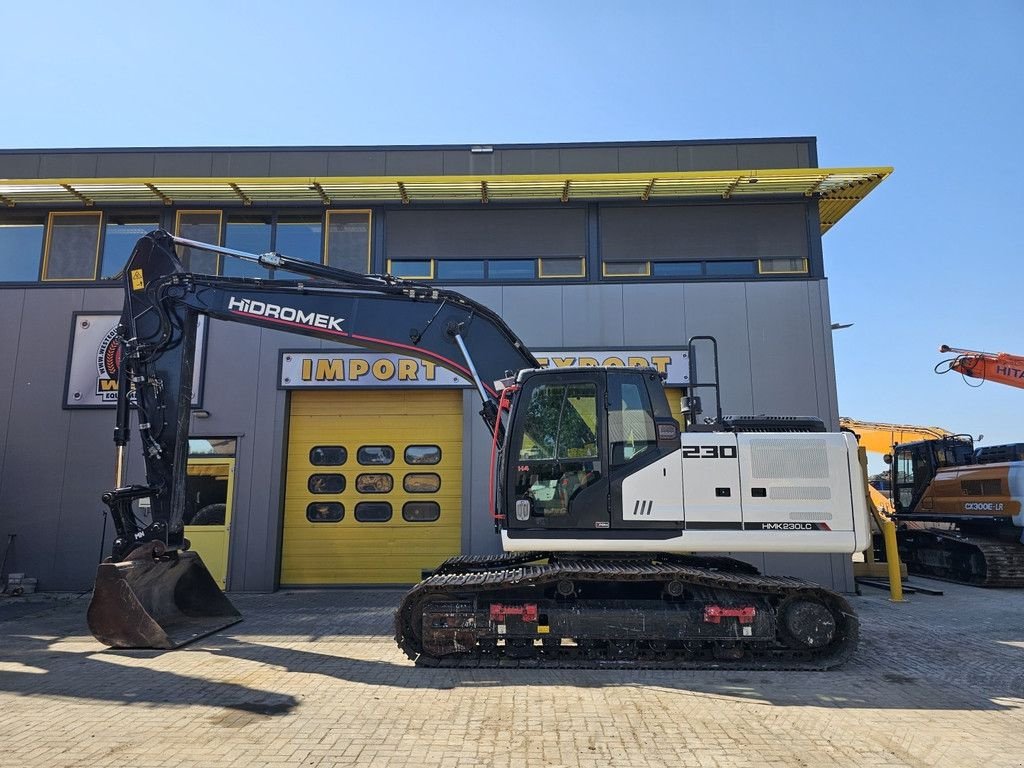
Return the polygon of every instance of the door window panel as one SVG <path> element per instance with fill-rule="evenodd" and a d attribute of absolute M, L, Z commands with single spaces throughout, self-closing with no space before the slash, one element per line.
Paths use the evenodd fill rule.
<path fill-rule="evenodd" d="M 441 461 L 442 453 L 440 447 L 435 445 L 410 445 L 405 449 L 404 456 L 405 463 L 412 465 L 436 465 Z"/>
<path fill-rule="evenodd" d="M 434 502 L 407 502 L 402 509 L 403 519 L 407 522 L 433 522 L 438 520 L 440 515 L 440 507 L 438 503 Z"/>
<path fill-rule="evenodd" d="M 610 462 L 613 467 L 625 464 L 642 454 L 655 448 L 657 443 L 656 430 L 645 385 L 634 376 L 608 373 L 610 406 L 609 411 L 609 428 Z"/>
<path fill-rule="evenodd" d="M 345 488 L 345 478 L 342 474 L 328 473 L 310 475 L 307 482 L 307 487 L 309 492 L 315 494 L 335 494 L 343 492 Z"/>
<path fill-rule="evenodd" d="M 389 446 L 376 446 L 368 445 L 359 448 L 357 454 L 357 460 L 360 465 L 390 465 L 394 460 L 395 453 L 393 447 Z"/>
<path fill-rule="evenodd" d="M 404 476 L 403 483 L 403 489 L 409 493 L 431 493 L 439 491 L 441 483 L 440 475 L 433 473 L 409 473 Z"/>
<path fill-rule="evenodd" d="M 368 473 L 358 475 L 356 479 L 356 488 L 359 493 L 388 493 L 392 491 L 393 487 L 393 479 L 391 475 L 386 473 Z"/>
<path fill-rule="evenodd" d="M 187 469 L 183 521 L 186 526 L 221 526 L 225 525 L 229 475 L 230 469 L 229 464 L 212 464 L 201 463 L 189 465 Z"/>
<path fill-rule="evenodd" d="M 344 505 L 338 502 L 314 502 L 307 505 L 306 512 L 307 521 L 316 523 L 323 522 L 338 522 L 344 519 Z"/>
<path fill-rule="evenodd" d="M 386 502 L 361 502 L 356 505 L 354 513 L 355 519 L 359 522 L 371 523 L 380 522 L 388 522 L 392 516 L 392 508 L 390 504 Z"/>
<path fill-rule="evenodd" d="M 310 450 L 309 457 L 310 464 L 317 466 L 340 466 L 345 464 L 347 460 L 347 450 L 342 446 L 315 446 Z"/>

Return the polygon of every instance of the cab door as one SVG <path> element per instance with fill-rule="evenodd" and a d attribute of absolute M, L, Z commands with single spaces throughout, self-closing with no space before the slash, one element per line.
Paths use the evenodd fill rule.
<path fill-rule="evenodd" d="M 516 418 L 507 460 L 506 505 L 509 529 L 597 529 L 609 527 L 608 489 L 605 427 L 606 401 L 604 375 L 600 372 L 573 371 L 564 373 L 543 373 L 527 379 L 517 397 Z"/>
<path fill-rule="evenodd" d="M 186 490 L 185 535 L 191 544 L 191 549 L 198 553 L 210 573 L 223 590 L 226 585 L 235 464 L 235 458 L 189 458 L 187 467 Z"/>

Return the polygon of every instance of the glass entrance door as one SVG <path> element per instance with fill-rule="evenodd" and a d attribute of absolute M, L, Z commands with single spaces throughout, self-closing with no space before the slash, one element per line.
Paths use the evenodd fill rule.
<path fill-rule="evenodd" d="M 191 543 L 191 549 L 199 554 L 210 573 L 222 589 L 226 588 L 230 527 L 232 508 L 235 458 L 190 458 L 188 462 L 186 486 L 185 535 Z"/>

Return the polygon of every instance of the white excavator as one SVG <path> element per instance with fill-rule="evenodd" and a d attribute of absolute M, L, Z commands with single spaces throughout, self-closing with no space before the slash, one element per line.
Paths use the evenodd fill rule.
<path fill-rule="evenodd" d="M 274 253 L 257 255 L 177 238 L 159 230 L 141 238 L 122 274 L 126 298 L 117 336 L 121 351 L 116 428 L 117 487 L 104 495 L 118 530 L 110 558 L 99 569 L 88 621 L 95 636 L 110 646 L 173 648 L 241 619 L 188 545 L 182 524 L 193 357 L 198 316 L 288 331 L 310 337 L 419 356 L 473 381 L 482 401 L 481 415 L 493 437 L 491 511 L 504 554 L 452 557 L 408 592 L 395 614 L 396 642 L 409 657 L 424 666 L 737 667 L 751 669 L 824 669 L 842 664 L 857 645 L 858 620 L 844 597 L 815 583 L 767 575 L 720 552 L 854 553 L 869 546 L 865 480 L 853 435 L 827 432 L 817 418 L 723 416 L 715 386 L 716 413 L 681 432 L 669 409 L 661 377 L 655 369 L 616 367 L 544 369 L 497 313 L 457 292 L 393 277 L 358 274 Z M 188 272 L 176 254 L 176 246 L 212 251 L 304 277 L 297 280 L 236 278 Z M 148 477 L 145 485 L 123 484 L 123 461 L 129 434 L 129 398 L 133 396 Z M 141 520 L 135 503 L 149 497 L 150 518 Z"/>

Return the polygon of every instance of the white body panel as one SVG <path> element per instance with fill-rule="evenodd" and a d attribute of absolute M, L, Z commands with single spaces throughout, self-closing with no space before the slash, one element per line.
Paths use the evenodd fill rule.
<path fill-rule="evenodd" d="M 572 531 L 566 531 L 566 537 L 509 538 L 506 531 L 501 532 L 505 551 L 559 550 L 563 551 L 762 552 L 851 553 L 867 549 L 870 536 L 866 491 L 854 437 L 847 433 L 688 433 L 681 436 L 683 448 L 636 472 L 623 481 L 622 517 L 626 520 L 679 525 L 678 535 L 669 530 L 667 538 L 650 538 L 653 528 L 637 529 L 637 538 L 572 537 Z M 627 533 L 613 519 L 612 525 L 623 537 Z"/>

